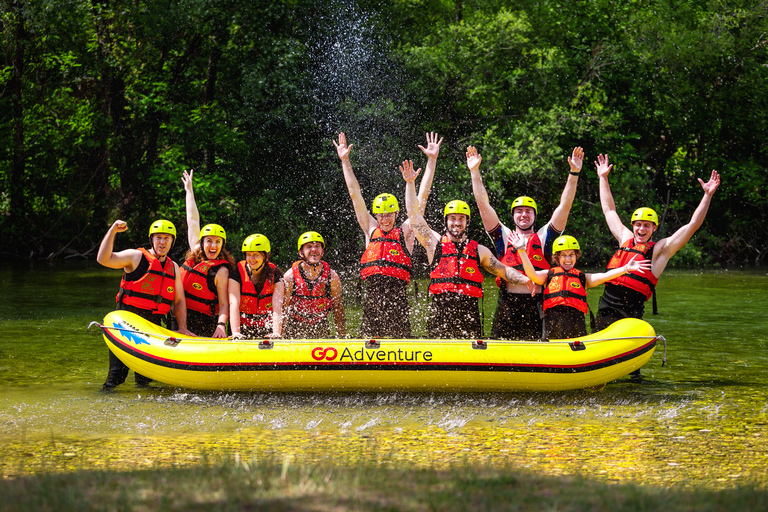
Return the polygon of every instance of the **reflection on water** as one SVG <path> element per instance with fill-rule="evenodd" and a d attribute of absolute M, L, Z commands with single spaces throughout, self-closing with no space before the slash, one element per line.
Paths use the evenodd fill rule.
<path fill-rule="evenodd" d="M 768 356 L 764 306 L 768 283 L 765 272 L 668 272 L 659 284 L 660 315 L 646 317 L 669 342 L 668 364 L 662 368 L 659 352 L 643 370 L 644 382 L 617 381 L 598 392 L 488 394 L 344 393 L 329 394 L 213 393 L 177 389 L 156 384 L 146 390 L 133 387 L 132 377 L 112 394 L 98 391 L 106 373 L 106 348 L 98 330 L 85 331 L 90 320 L 100 320 L 113 302 L 118 276 L 87 263 L 0 272 L 0 287 L 16 292 L 0 296 L 0 472 L 6 476 L 35 471 L 195 463 L 203 453 L 240 453 L 246 456 L 333 458 L 344 461 L 449 465 L 459 462 L 506 463 L 552 473 L 583 473 L 609 479 L 724 486 L 748 483 L 768 487 Z M 492 294 L 485 302 L 488 324 L 495 304 Z M 594 307 L 600 292 L 590 291 L 590 302 Z"/>

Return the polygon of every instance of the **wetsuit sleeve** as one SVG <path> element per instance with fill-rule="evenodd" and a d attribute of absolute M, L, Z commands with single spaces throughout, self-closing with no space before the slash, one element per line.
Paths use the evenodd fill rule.
<path fill-rule="evenodd" d="M 126 281 L 134 281 L 138 280 L 144 276 L 149 269 L 149 263 L 145 255 L 142 252 L 142 257 L 140 263 L 134 271 L 129 273 L 125 273 L 124 277 Z"/>
<path fill-rule="evenodd" d="M 501 259 L 506 251 L 506 244 L 509 234 L 509 229 L 503 224 L 499 223 L 497 226 L 487 233 L 491 239 L 494 252 L 497 259 Z"/>
<path fill-rule="evenodd" d="M 229 279 L 231 279 L 235 281 L 242 286 L 242 282 L 239 270 L 236 266 L 235 271 L 231 270 L 230 269 L 229 275 Z"/>
<path fill-rule="evenodd" d="M 555 239 L 563 233 L 557 230 L 549 222 L 539 230 L 538 234 L 542 244 L 542 249 L 547 260 L 551 262 L 553 244 Z"/>

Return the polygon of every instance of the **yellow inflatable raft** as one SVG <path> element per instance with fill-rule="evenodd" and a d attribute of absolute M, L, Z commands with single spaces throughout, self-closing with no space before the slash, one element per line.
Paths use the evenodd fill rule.
<path fill-rule="evenodd" d="M 645 365 L 654 352 L 658 338 L 652 326 L 642 320 L 622 319 L 602 331 L 582 338 L 544 342 L 529 341 L 397 339 L 293 340 L 286 339 L 237 341 L 206 338 L 180 338 L 178 334 L 155 325 L 130 312 L 116 311 L 108 314 L 101 325 L 108 348 L 130 368 L 154 380 L 171 385 L 204 390 L 282 391 L 374 391 L 393 390 L 416 391 L 550 391 L 600 387 Z"/>

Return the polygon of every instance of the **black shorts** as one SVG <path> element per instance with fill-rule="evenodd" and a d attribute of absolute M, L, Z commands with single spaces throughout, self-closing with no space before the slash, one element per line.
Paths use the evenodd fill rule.
<path fill-rule="evenodd" d="M 587 336 L 585 314 L 581 311 L 575 308 L 568 306 L 561 305 L 547 309 L 544 313 L 544 339 L 566 339 Z"/>
<path fill-rule="evenodd" d="M 432 295 L 430 305 L 430 314 L 427 324 L 427 329 L 429 338 L 448 339 L 466 339 L 482 337 L 482 326 L 479 309 L 479 298 L 453 293 L 442 293 L 436 295 Z"/>
<path fill-rule="evenodd" d="M 331 337 L 329 321 L 325 318 L 315 323 L 311 324 L 299 321 L 287 316 L 284 322 L 282 337 L 288 339 L 326 339 Z"/>
<path fill-rule="evenodd" d="M 495 339 L 510 339 L 533 340 L 541 339 L 543 324 L 542 320 L 543 304 L 543 294 L 532 296 L 528 293 L 522 294 L 509 294 L 505 288 L 500 288 L 497 303 L 497 308 L 493 323 L 491 337 Z"/>
<path fill-rule="evenodd" d="M 364 281 L 366 287 L 365 298 L 363 304 L 363 314 L 361 326 L 361 338 L 383 338 L 406 339 L 411 337 L 410 311 L 407 293 L 407 283 L 394 277 L 375 275 L 368 278 Z"/>
<path fill-rule="evenodd" d="M 197 336 L 204 337 L 211 337 L 216 329 L 218 316 L 212 316 L 192 310 L 187 309 L 187 329 Z"/>
<path fill-rule="evenodd" d="M 625 318 L 632 318 L 643 319 L 644 307 L 646 301 L 646 297 L 640 293 L 623 286 L 614 285 L 607 283 L 599 302 L 596 323 L 597 330 L 603 330 L 615 321 Z"/>

